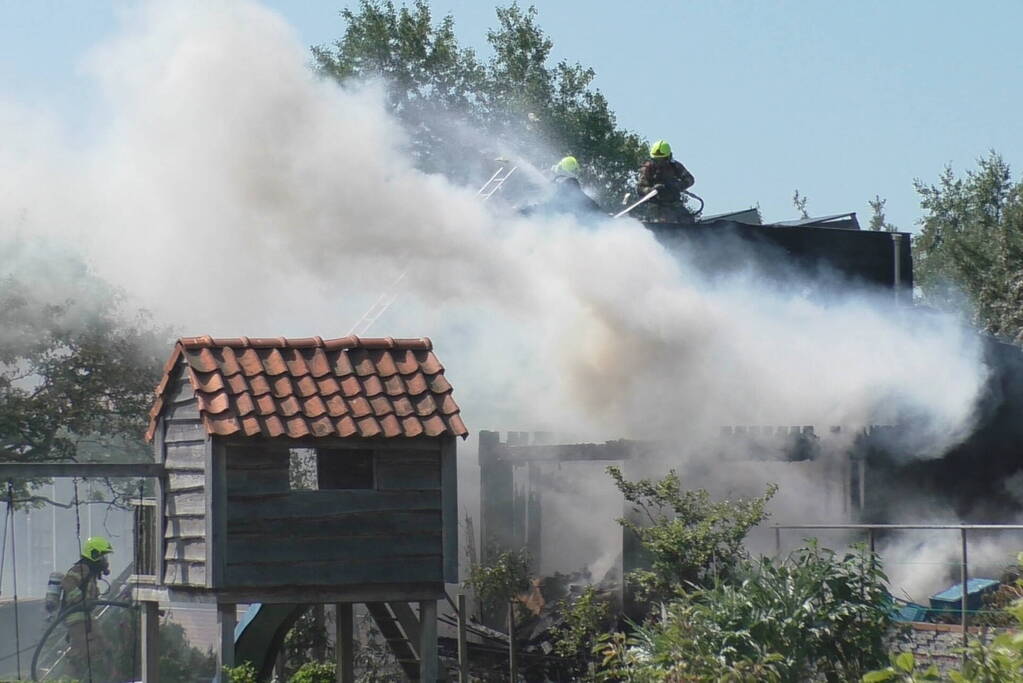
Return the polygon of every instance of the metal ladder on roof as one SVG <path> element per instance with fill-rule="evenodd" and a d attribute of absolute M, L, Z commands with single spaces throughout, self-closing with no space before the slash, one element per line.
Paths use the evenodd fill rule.
<path fill-rule="evenodd" d="M 403 671 L 410 681 L 420 681 L 420 624 L 419 619 L 409 604 L 405 602 L 371 602 L 365 604 L 391 651 L 395 656 Z M 447 676 L 442 666 L 440 677 L 447 681 Z"/>
<path fill-rule="evenodd" d="M 481 196 L 485 202 L 487 200 L 502 188 L 505 183 L 512 175 L 517 170 L 517 166 L 512 166 L 510 170 L 506 170 L 507 166 L 501 166 L 480 189 L 477 193 L 477 196 Z M 507 163 L 507 160 L 499 159 L 499 162 Z"/>
<path fill-rule="evenodd" d="M 374 303 L 353 326 L 347 335 L 363 336 L 382 314 L 391 306 L 398 296 L 401 284 L 409 270 L 405 269 L 400 274 L 387 289 L 383 291 Z M 482 201 L 486 201 L 502 188 L 505 183 L 517 169 L 516 165 L 506 171 L 507 166 L 501 166 L 477 192 L 477 196 L 482 197 Z M 507 164 L 506 160 L 500 159 L 498 160 Z"/>
<path fill-rule="evenodd" d="M 390 286 L 381 293 L 374 303 L 355 324 L 347 335 L 352 335 L 361 336 L 366 333 L 373 324 L 388 308 L 396 299 L 400 290 L 400 286 L 408 271 L 404 270 L 391 284 Z"/>

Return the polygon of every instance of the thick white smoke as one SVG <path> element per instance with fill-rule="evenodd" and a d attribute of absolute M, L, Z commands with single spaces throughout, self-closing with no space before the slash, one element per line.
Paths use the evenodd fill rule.
<path fill-rule="evenodd" d="M 96 140 L 66 144 L 59 120 L 0 100 L 0 119 L 21 132 L 15 145 L 0 146 L 0 226 L 3 236 L 34 234 L 79 251 L 100 275 L 129 290 L 141 304 L 185 334 L 341 336 L 397 274 L 407 270 L 404 293 L 370 334 L 433 337 L 470 428 L 520 428 L 569 432 L 597 437 L 698 437 L 726 424 L 858 425 L 892 423 L 909 414 L 923 427 L 913 455 L 935 456 L 966 434 L 985 374 L 976 342 L 950 317 L 909 324 L 889 308 L 865 298 L 823 299 L 771 288 L 752 273 L 708 283 L 688 264 L 666 252 L 641 224 L 624 219 L 586 228 L 569 219 L 530 221 L 501 214 L 466 189 L 415 170 L 408 160 L 405 135 L 372 85 L 343 90 L 310 74 L 307 51 L 283 19 L 255 4 L 240 2 L 150 4 L 127 15 L 118 37 L 94 49 L 86 64 L 105 96 L 109 122 Z"/>

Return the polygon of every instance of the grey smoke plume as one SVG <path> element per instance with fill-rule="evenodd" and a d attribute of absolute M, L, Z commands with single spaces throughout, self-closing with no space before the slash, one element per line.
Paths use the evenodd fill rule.
<path fill-rule="evenodd" d="M 968 433 L 985 374 L 976 342 L 953 318 L 936 317 L 909 326 L 897 313 L 862 296 L 826 301 L 768 287 L 753 271 L 710 282 L 666 250 L 638 223 L 622 219 L 587 228 L 570 219 L 526 220 L 495 211 L 466 188 L 415 170 L 406 157 L 406 139 L 373 84 L 345 89 L 312 77 L 305 48 L 281 18 L 255 3 L 232 1 L 211 4 L 155 3 L 126 14 L 120 34 L 94 50 L 85 64 L 104 94 L 109 121 L 97 140 L 67 145 L 60 121 L 0 100 L 0 120 L 19 125 L 19 144 L 0 148 L 0 224 L 7 238 L 13 230 L 49 238 L 81 252 L 100 275 L 129 290 L 140 303 L 188 334 L 341 336 L 396 275 L 407 270 L 405 293 L 370 334 L 433 337 L 470 426 L 570 431 L 596 438 L 686 436 L 692 445 L 724 424 L 861 425 L 892 422 L 909 413 L 923 426 L 912 455 L 934 457 Z"/>

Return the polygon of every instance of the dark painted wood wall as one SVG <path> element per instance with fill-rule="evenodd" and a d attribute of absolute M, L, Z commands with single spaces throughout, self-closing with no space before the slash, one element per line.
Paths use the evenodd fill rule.
<path fill-rule="evenodd" d="M 235 444 L 224 446 L 226 499 L 223 550 L 223 584 L 224 588 L 292 586 L 331 586 L 373 583 L 442 583 L 445 579 L 445 559 L 457 580 L 457 526 L 455 501 L 453 441 L 426 439 L 407 449 L 393 446 L 373 450 L 375 478 L 373 489 L 321 490 L 290 490 L 288 477 L 289 447 L 272 444 Z M 330 450 L 330 457 L 345 458 L 345 450 Z M 444 458 L 450 458 L 450 468 L 441 466 Z M 445 483 L 451 490 L 444 496 Z"/>

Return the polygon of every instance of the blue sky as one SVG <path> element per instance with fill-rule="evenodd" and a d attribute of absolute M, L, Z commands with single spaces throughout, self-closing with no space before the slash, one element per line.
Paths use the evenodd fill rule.
<path fill-rule="evenodd" d="M 912 179 L 934 180 L 947 162 L 962 172 L 993 148 L 1015 166 L 1023 162 L 1019 112 L 1023 109 L 1023 51 L 1018 46 L 1018 30 L 1023 24 L 1023 3 L 1013 1 L 970 3 L 941 1 L 843 2 L 824 1 L 625 3 L 596 0 L 587 2 L 538 2 L 541 24 L 554 39 L 556 57 L 591 65 L 621 124 L 649 138 L 667 138 L 698 179 L 694 189 L 706 199 L 708 213 L 760 204 L 768 219 L 792 218 L 791 195 L 796 187 L 809 198 L 810 213 L 822 214 L 856 210 L 865 224 L 874 193 L 888 198 L 889 220 L 909 230 L 920 215 Z M 117 30 L 118 9 L 127 3 L 0 0 L 0 94 L 7 98 L 56 110 L 85 139 L 104 122 L 95 86 L 78 66 L 87 49 Z M 341 34 L 339 9 L 356 3 L 323 0 L 277 1 L 265 3 L 283 15 L 306 45 L 329 43 Z M 438 16 L 453 12 L 460 40 L 486 55 L 485 30 L 495 22 L 491 4 L 466 0 L 431 2 Z"/>

